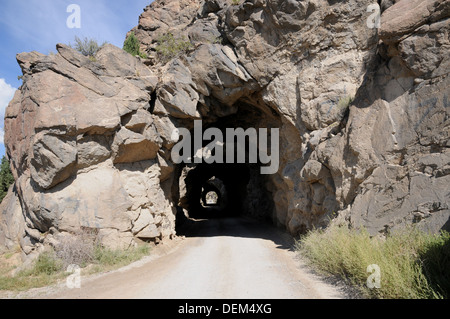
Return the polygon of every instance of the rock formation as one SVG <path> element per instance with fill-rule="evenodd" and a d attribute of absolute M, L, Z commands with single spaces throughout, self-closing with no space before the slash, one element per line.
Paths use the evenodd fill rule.
<path fill-rule="evenodd" d="M 357 227 L 365 226 L 373 235 L 413 223 L 432 231 L 450 227 L 450 155 L 449 60 L 450 0 L 381 1 L 381 28 L 371 25 L 374 15 L 368 8 L 374 1 L 288 0 L 242 0 L 238 6 L 227 0 L 157 0 L 145 9 L 133 31 L 149 59 L 135 57 L 111 45 L 104 45 L 92 60 L 63 45 L 57 45 L 57 54 L 48 56 L 35 52 L 18 54 L 17 59 L 23 71 L 23 84 L 7 109 L 5 119 L 5 144 L 16 182 L 2 205 L 0 243 L 10 248 L 18 239 L 24 252 L 29 253 L 38 245 L 55 242 L 62 233 L 75 233 L 83 228 L 96 228 L 102 243 L 113 247 L 128 247 L 138 240 L 159 240 L 176 235 L 176 222 L 201 210 L 202 187 L 215 177 L 226 189 L 227 211 L 269 220 L 296 235 L 314 227 L 325 227 L 333 218 Z M 261 164 L 175 164 L 170 157 L 176 128 L 193 129 L 194 121 L 201 119 L 206 128 L 280 128 L 280 164 L 277 174 L 261 175 L 258 168 Z M 161 50 L 163 37 L 171 34 L 174 41 L 189 41 L 190 45 L 168 57 Z"/>

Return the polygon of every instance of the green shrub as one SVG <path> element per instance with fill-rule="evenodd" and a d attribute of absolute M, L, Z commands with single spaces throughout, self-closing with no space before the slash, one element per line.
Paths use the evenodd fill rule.
<path fill-rule="evenodd" d="M 193 48 L 191 42 L 183 37 L 176 38 L 172 33 L 167 33 L 158 38 L 157 42 L 156 51 L 163 61 L 167 61 L 183 53 L 186 53 Z"/>
<path fill-rule="evenodd" d="M 303 255 L 319 270 L 327 274 L 337 275 L 353 285 L 357 286 L 366 297 L 385 298 L 393 299 L 398 298 L 448 298 L 450 290 L 450 281 L 448 271 L 450 267 L 449 249 L 450 239 L 449 233 L 444 232 L 437 235 L 425 233 L 413 228 L 409 228 L 387 236 L 386 239 L 373 238 L 364 230 L 357 230 L 344 227 L 331 226 L 325 230 L 313 230 L 298 241 L 296 245 L 298 251 Z M 379 265 L 381 273 L 381 287 L 369 289 L 366 284 L 368 276 L 367 267 L 373 264 Z"/>
<path fill-rule="evenodd" d="M 140 43 L 136 36 L 135 35 L 133 31 L 126 39 L 124 42 L 123 49 L 124 50 L 134 56 L 139 56 L 142 58 L 146 59 L 148 56 L 140 51 Z"/>
<path fill-rule="evenodd" d="M 80 37 L 75 36 L 75 43 L 74 45 L 70 44 L 70 46 L 85 56 L 90 57 L 91 61 L 100 48 L 106 44 L 108 42 L 105 42 L 101 45 L 99 45 L 97 41 L 93 39 L 89 39 L 86 37 L 83 39 L 78 38 Z"/>
<path fill-rule="evenodd" d="M 1 161 L 0 168 L 0 204 L 6 195 L 10 186 L 14 183 L 14 178 L 10 169 L 10 164 L 6 156 L 3 156 Z"/>
<path fill-rule="evenodd" d="M 232 5 L 239 5 L 240 4 L 240 0 L 232 0 Z"/>

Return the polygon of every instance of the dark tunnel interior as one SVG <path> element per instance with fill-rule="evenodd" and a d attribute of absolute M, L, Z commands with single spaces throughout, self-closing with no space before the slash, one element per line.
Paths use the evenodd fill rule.
<path fill-rule="evenodd" d="M 247 188 L 250 178 L 249 168 L 244 164 L 201 164 L 187 174 L 186 183 L 189 187 L 187 194 L 187 202 L 189 209 L 189 217 L 194 218 L 212 218 L 230 216 L 238 216 L 241 212 L 245 210 L 244 203 L 247 193 Z M 205 195 L 211 191 L 215 192 L 218 197 L 217 205 L 209 205 L 203 202 Z"/>
<path fill-rule="evenodd" d="M 259 220 L 263 220 L 270 223 L 274 223 L 274 207 L 272 190 L 273 176 L 261 174 L 260 168 L 267 165 L 261 163 L 258 159 L 257 163 L 248 161 L 249 148 L 245 148 L 246 158 L 244 164 L 237 161 L 230 163 L 223 162 L 188 164 L 181 164 L 177 166 L 179 180 L 175 187 L 178 187 L 176 202 L 178 202 L 177 213 L 177 224 L 187 219 L 205 219 L 246 216 Z M 271 128 L 279 128 L 281 125 L 279 117 L 267 108 L 263 109 L 255 108 L 255 106 L 240 102 L 236 113 L 207 122 L 203 122 L 203 132 L 211 127 L 218 128 L 223 134 L 225 140 L 227 128 L 241 128 L 245 130 L 252 128 L 267 128 L 270 132 Z M 205 140 L 202 144 L 204 148 L 212 140 Z M 191 144 L 192 149 L 191 154 L 195 154 L 193 140 Z M 194 129 L 191 129 L 191 136 L 194 137 Z"/>

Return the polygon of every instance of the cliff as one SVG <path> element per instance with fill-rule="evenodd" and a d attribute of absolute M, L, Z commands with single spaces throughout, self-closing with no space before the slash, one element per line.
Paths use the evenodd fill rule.
<path fill-rule="evenodd" d="M 92 60 L 61 44 L 57 46 L 58 54 L 49 56 L 35 52 L 18 54 L 17 59 L 23 71 L 23 84 L 5 113 L 5 144 L 15 178 L 16 207 L 20 203 L 22 214 L 10 213 L 13 203 L 3 210 L 1 238 L 10 245 L 19 238 L 24 251 L 29 252 L 41 244 L 57 241 L 59 236 L 94 227 L 105 245 L 127 247 L 139 240 L 156 241 L 176 235 L 176 222 L 203 209 L 199 203 L 205 187 L 216 187 L 220 196 L 227 199 L 225 212 L 236 212 L 271 221 L 296 235 L 314 227 L 324 227 L 332 220 L 358 227 L 364 226 L 373 234 L 412 224 L 431 231 L 449 229 L 450 177 L 449 57 L 450 1 L 381 1 L 380 6 L 373 6 L 373 1 L 289 0 L 245 0 L 236 5 L 224 0 L 189 1 L 181 0 L 157 0 L 145 9 L 133 30 L 148 58 L 135 57 L 111 45 L 105 45 Z M 173 161 L 171 150 L 178 141 L 172 133 L 179 128 L 194 129 L 194 121 L 201 118 L 204 128 L 279 128 L 279 169 L 275 174 L 260 175 L 261 162 L 236 164 L 178 164 Z M 13 235 L 8 227 L 11 223 L 21 225 Z M 220 188 L 210 181 L 214 177 L 222 181 Z M 377 8 L 381 15 L 380 26 L 376 24 Z"/>

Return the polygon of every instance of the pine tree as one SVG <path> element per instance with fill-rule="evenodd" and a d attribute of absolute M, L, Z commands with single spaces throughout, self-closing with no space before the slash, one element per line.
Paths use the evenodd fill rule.
<path fill-rule="evenodd" d="M 10 164 L 8 160 L 4 155 L 1 160 L 0 167 L 0 202 L 3 200 L 7 193 L 10 186 L 10 185 L 14 183 L 14 178 L 10 169 Z"/>
<path fill-rule="evenodd" d="M 140 44 L 134 33 L 131 33 L 126 39 L 123 46 L 123 50 L 124 50 L 134 56 L 139 55 L 140 51 Z"/>
<path fill-rule="evenodd" d="M 133 31 L 126 39 L 124 42 L 123 49 L 124 50 L 134 56 L 139 56 L 143 58 L 147 58 L 146 54 L 141 52 L 140 49 L 140 43 L 136 36 L 135 35 Z"/>

